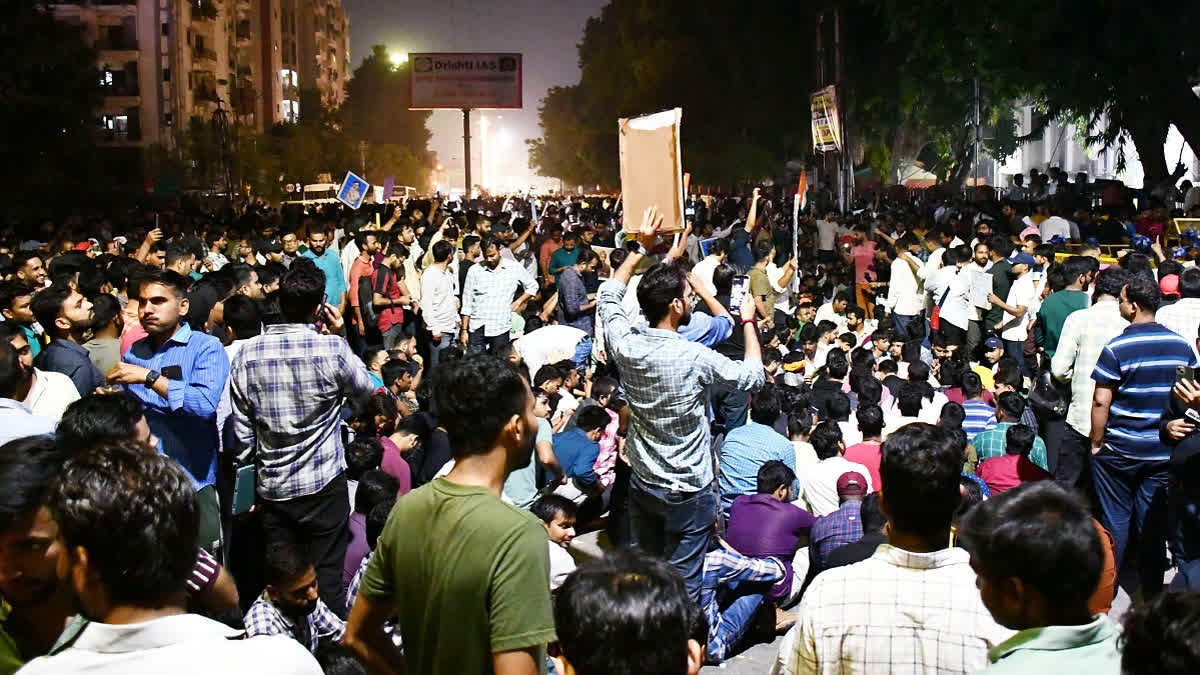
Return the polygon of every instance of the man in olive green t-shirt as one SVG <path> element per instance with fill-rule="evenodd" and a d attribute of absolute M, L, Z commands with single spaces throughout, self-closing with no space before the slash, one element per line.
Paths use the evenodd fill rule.
<path fill-rule="evenodd" d="M 396 503 L 373 553 L 348 622 L 345 643 L 372 671 L 389 672 L 404 662 L 409 672 L 431 675 L 469 673 L 534 674 L 545 670 L 545 644 L 556 640 L 549 590 L 549 561 L 544 528 L 536 517 L 499 500 L 506 474 L 530 462 L 537 429 L 531 389 L 512 366 L 490 356 L 476 355 L 441 370 L 434 387 L 434 401 L 457 461 L 451 473 L 406 495 Z M 400 657 L 382 631 L 384 621 L 397 616 L 406 653 Z"/>
<path fill-rule="evenodd" d="M 776 300 L 779 294 L 770 283 L 766 270 L 767 265 L 773 258 L 776 252 L 770 240 L 759 241 L 755 246 L 756 262 L 749 272 L 749 293 L 756 304 L 759 316 L 764 319 L 773 319 Z"/>

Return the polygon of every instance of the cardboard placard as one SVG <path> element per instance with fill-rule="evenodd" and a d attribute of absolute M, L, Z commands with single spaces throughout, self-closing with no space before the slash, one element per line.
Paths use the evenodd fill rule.
<path fill-rule="evenodd" d="M 618 123 L 622 198 L 625 206 L 624 230 L 635 233 L 641 224 L 642 215 L 649 206 L 656 206 L 663 215 L 663 224 L 659 232 L 682 231 L 685 226 L 683 173 L 681 167 L 680 137 L 681 107 L 635 118 L 621 118 Z"/>

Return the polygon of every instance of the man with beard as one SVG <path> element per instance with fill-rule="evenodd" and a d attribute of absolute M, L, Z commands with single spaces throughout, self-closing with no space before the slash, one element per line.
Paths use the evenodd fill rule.
<path fill-rule="evenodd" d="M 264 556 L 264 580 L 266 587 L 262 595 L 252 604 L 245 617 L 244 623 L 248 636 L 269 635 L 285 635 L 294 639 L 315 655 L 320 639 L 340 641 L 345 631 L 345 623 L 319 599 L 317 577 L 312 562 L 308 560 L 294 542 L 285 537 L 268 542 Z"/>
<path fill-rule="evenodd" d="M 300 255 L 313 260 L 319 270 L 323 272 L 325 277 L 325 302 L 337 309 L 339 314 L 344 313 L 347 291 L 346 281 L 337 252 L 327 248 L 328 242 L 328 235 L 324 229 L 316 228 L 310 229 L 308 250 Z"/>
<path fill-rule="evenodd" d="M 19 357 L 20 372 L 13 398 L 23 403 L 33 414 L 57 422 L 61 417 L 63 412 L 71 403 L 80 398 L 79 394 L 70 378 L 60 373 L 43 371 L 32 366 L 34 360 L 30 347 L 22 330 L 6 322 L 0 325 L 0 341 L 9 343 Z"/>
<path fill-rule="evenodd" d="M 108 384 L 122 385 L 144 405 L 151 430 L 161 439 L 163 452 L 177 461 L 192 478 L 196 487 L 201 516 L 199 546 L 215 553 L 220 543 L 220 514 L 215 485 L 218 443 L 216 412 L 230 369 L 228 358 L 220 339 L 192 329 L 184 319 L 190 304 L 186 295 L 189 279 L 170 271 L 153 271 L 144 278 L 139 293 L 140 322 L 149 335 L 136 342 L 107 375 Z"/>
<path fill-rule="evenodd" d="M 396 504 L 371 557 L 350 616 L 344 643 L 373 672 L 415 672 L 436 675 L 455 673 L 536 673 L 545 665 L 545 645 L 556 640 L 548 584 L 550 569 L 545 530 L 539 518 L 505 504 L 500 497 L 506 475 L 530 463 L 537 435 L 534 397 L 527 383 L 512 365 L 488 355 L 477 355 L 443 365 L 438 373 L 433 402 L 453 450 L 455 465 L 449 474 L 409 493 Z M 381 629 L 385 621 L 396 614 L 406 652 L 401 656 Z"/>
<path fill-rule="evenodd" d="M 636 332 L 622 302 L 630 277 L 655 239 L 663 217 L 653 206 L 644 215 L 638 234 L 640 251 L 630 253 L 613 277 L 599 289 L 597 312 L 604 331 L 606 350 L 622 374 L 632 417 L 626 450 L 632 469 L 630 488 L 631 514 L 635 543 L 649 553 L 665 557 L 680 571 L 694 600 L 700 596 L 702 566 L 717 512 L 713 462 L 704 391 L 709 385 L 723 385 L 743 392 L 761 388 L 765 378 L 755 318 L 755 303 L 748 298 L 740 306 L 740 322 L 745 344 L 742 361 L 735 361 L 702 345 L 685 340 L 677 331 L 690 322 L 694 293 L 684 270 L 673 263 L 657 263 L 646 272 L 637 288 L 637 298 L 650 327 Z"/>
<path fill-rule="evenodd" d="M 92 393 L 105 382 L 103 376 L 91 361 L 87 351 L 82 345 L 84 333 L 91 327 L 93 320 L 92 304 L 70 286 L 56 284 L 35 293 L 31 305 L 34 316 L 52 338 L 51 342 L 41 351 L 34 363 L 39 369 L 61 373 L 71 378 L 80 396 Z"/>
<path fill-rule="evenodd" d="M 501 256 L 500 249 L 503 245 L 490 235 L 480 242 L 485 258 L 468 272 L 462 296 L 460 342 L 471 354 L 486 351 L 499 358 L 505 358 L 510 350 L 510 334 L 513 312 L 517 312 L 538 292 L 538 284 L 522 266 Z M 517 286 L 523 287 L 524 293 L 514 301 Z"/>

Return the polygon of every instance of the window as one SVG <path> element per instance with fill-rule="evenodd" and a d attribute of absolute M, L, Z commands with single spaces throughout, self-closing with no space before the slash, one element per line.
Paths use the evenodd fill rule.
<path fill-rule="evenodd" d="M 107 68 L 101 73 L 100 86 L 105 87 L 111 87 L 114 83 L 114 79 L 112 71 Z"/>
<path fill-rule="evenodd" d="M 169 23 L 161 23 L 161 35 L 165 37 L 169 35 Z"/>
<path fill-rule="evenodd" d="M 171 72 L 170 68 L 165 68 L 162 70 L 163 76 L 163 82 L 171 82 Z"/>

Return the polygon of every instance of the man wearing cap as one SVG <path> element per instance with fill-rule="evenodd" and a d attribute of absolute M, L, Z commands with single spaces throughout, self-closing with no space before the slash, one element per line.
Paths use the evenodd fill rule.
<path fill-rule="evenodd" d="M 1024 377 L 1032 376 L 1024 357 L 1023 350 L 1024 343 L 1028 335 L 1028 324 L 1038 309 L 1038 301 L 1036 288 L 1030 273 L 1035 263 L 1033 256 L 1024 252 L 1016 252 L 1008 260 L 1015 278 L 1005 300 L 993 293 L 989 295 L 989 301 L 996 307 L 1000 307 L 1003 311 L 1002 319 L 993 326 L 1004 342 L 1006 355 L 1016 360 Z"/>
<path fill-rule="evenodd" d="M 1175 280 L 1175 287 L 1181 299 L 1174 303 L 1160 307 L 1156 312 L 1155 320 L 1188 340 L 1192 342 L 1200 329 L 1200 268 L 1192 267 L 1184 270 Z M 1171 288 L 1169 282 L 1174 275 L 1168 275 L 1159 283 L 1165 298 Z M 1199 357 L 1200 352 L 1196 352 Z"/>
<path fill-rule="evenodd" d="M 818 519 L 813 525 L 810 536 L 810 577 L 824 569 L 829 553 L 840 546 L 857 541 L 862 538 L 863 532 L 860 515 L 861 504 L 868 491 L 866 474 L 856 471 L 847 471 L 839 476 L 836 482 L 836 488 L 840 507 L 835 511 Z"/>

